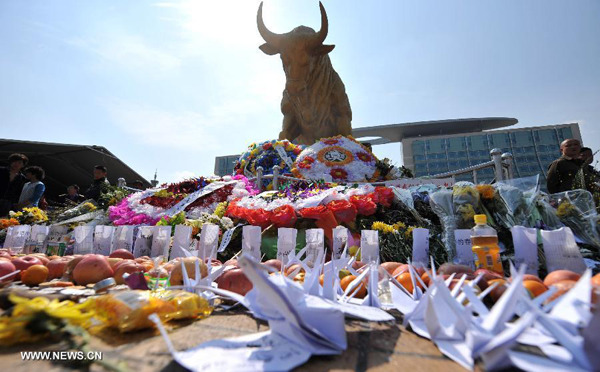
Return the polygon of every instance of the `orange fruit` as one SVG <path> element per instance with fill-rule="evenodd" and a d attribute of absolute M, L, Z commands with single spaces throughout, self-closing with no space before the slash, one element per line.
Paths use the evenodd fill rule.
<path fill-rule="evenodd" d="M 599 273 L 594 276 L 593 276 L 591 280 L 593 285 L 600 286 L 600 273 Z"/>
<path fill-rule="evenodd" d="M 45 266 L 41 265 L 32 265 L 23 272 L 21 276 L 21 281 L 25 284 L 29 286 L 34 286 L 38 285 L 43 282 L 45 282 L 48 277 L 49 273 L 49 269 Z"/>
<path fill-rule="evenodd" d="M 529 291 L 532 297 L 533 298 L 534 298 L 540 295 L 545 292 L 548 288 L 542 283 L 536 280 L 524 280 L 523 283 L 524 287 Z"/>
<path fill-rule="evenodd" d="M 421 279 L 426 286 L 429 286 L 431 281 L 431 279 L 428 273 L 429 272 L 425 272 L 421 275 Z"/>
<path fill-rule="evenodd" d="M 352 275 L 348 275 L 341 279 L 340 284 L 341 287 L 344 292 L 349 285 L 355 278 L 356 280 L 356 276 Z M 367 292 L 366 286 L 364 280 L 360 285 L 357 294 L 353 297 L 359 298 L 363 298 L 366 296 Z M 350 294 L 357 290 L 356 287 Z"/>
<path fill-rule="evenodd" d="M 408 291 L 408 292 L 412 294 L 414 289 L 413 286 L 411 276 L 409 272 L 405 272 L 401 274 L 395 279 Z M 418 287 L 422 289 L 422 286 L 419 281 L 415 278 L 415 281 Z"/>

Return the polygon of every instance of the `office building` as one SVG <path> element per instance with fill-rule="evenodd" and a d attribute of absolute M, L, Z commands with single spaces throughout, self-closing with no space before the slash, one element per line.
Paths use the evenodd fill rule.
<path fill-rule="evenodd" d="M 353 131 L 355 136 L 369 136 L 380 137 L 369 141 L 374 144 L 402 142 L 403 164 L 414 171 L 416 177 L 428 176 L 464 168 L 490 161 L 490 151 L 495 148 L 513 154 L 514 177 L 524 177 L 540 174 L 543 187 L 545 188 L 545 177 L 549 164 L 560 156 L 560 142 L 568 138 L 575 138 L 581 140 L 581 134 L 577 123 L 551 125 L 535 127 L 494 130 L 488 130 L 509 126 L 516 123 L 516 119 L 506 118 L 486 118 L 482 119 L 464 119 L 402 124 L 378 127 L 360 128 Z M 495 177 L 491 168 L 477 172 L 477 182 L 489 182 Z M 471 173 L 455 177 L 458 180 L 473 180 Z"/>

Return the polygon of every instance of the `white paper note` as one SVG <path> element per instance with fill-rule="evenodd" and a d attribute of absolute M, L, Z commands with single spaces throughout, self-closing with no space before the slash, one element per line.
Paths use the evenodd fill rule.
<path fill-rule="evenodd" d="M 475 269 L 474 257 L 473 255 L 471 238 L 470 237 L 471 233 L 471 229 L 456 229 L 455 232 L 456 258 L 456 263 L 468 266 Z"/>
<path fill-rule="evenodd" d="M 151 257 L 155 257 L 162 256 L 166 259 L 168 259 L 172 227 L 170 226 L 155 226 L 153 235 L 152 239 L 151 252 Z"/>
<path fill-rule="evenodd" d="M 26 242 L 25 246 L 24 253 L 45 253 L 44 247 L 49 231 L 49 226 L 39 225 L 32 225 L 30 235 Z"/>
<path fill-rule="evenodd" d="M 422 267 L 427 267 L 429 259 L 429 229 L 423 228 L 416 228 L 412 232 L 413 240 L 412 263 Z"/>
<path fill-rule="evenodd" d="M 511 229 L 515 254 L 515 264 L 518 268 L 523 264 L 527 265 L 527 273 L 529 274 L 538 275 L 538 258 L 537 235 L 537 228 L 528 228 L 521 226 L 513 226 Z"/>
<path fill-rule="evenodd" d="M 179 257 L 186 257 L 185 250 L 190 250 L 191 238 L 192 230 L 193 230 L 191 226 L 181 225 L 176 225 L 174 233 L 172 249 L 170 255 L 170 260 Z"/>
<path fill-rule="evenodd" d="M 551 231 L 541 231 L 544 253 L 548 272 L 563 269 L 570 270 L 579 273 L 583 273 L 586 268 L 585 263 L 577 245 L 573 234 L 570 228 L 563 227 L 559 229 Z"/>
<path fill-rule="evenodd" d="M 73 237 L 75 241 L 74 248 L 74 254 L 88 254 L 93 252 L 93 238 L 94 226 L 76 226 L 73 232 Z"/>
<path fill-rule="evenodd" d="M 290 252 L 295 251 L 296 245 L 297 234 L 297 230 L 293 228 L 278 228 L 277 254 L 277 258 L 286 266 Z"/>
<path fill-rule="evenodd" d="M 218 241 L 219 235 L 219 227 L 214 224 L 204 224 L 201 231 L 200 235 L 199 250 L 199 257 L 204 260 L 211 258 L 216 258 Z"/>
<path fill-rule="evenodd" d="M 94 232 L 94 253 L 107 256 L 111 253 L 115 230 L 114 226 L 96 225 Z"/>
<path fill-rule="evenodd" d="M 115 238 L 112 250 L 124 249 L 130 252 L 133 250 L 134 226 L 124 225 L 117 227 L 116 231 L 114 236 Z"/>
<path fill-rule="evenodd" d="M 370 263 L 375 262 L 379 262 L 379 249 L 378 230 L 361 230 L 361 258 L 363 262 Z"/>
<path fill-rule="evenodd" d="M 219 245 L 218 252 L 222 252 L 226 249 L 230 242 L 232 238 L 233 234 L 238 227 L 242 226 L 243 225 L 239 224 L 233 227 L 233 228 L 226 231 L 224 233 L 221 240 L 221 244 Z"/>
<path fill-rule="evenodd" d="M 242 227 L 242 250 L 244 254 L 248 254 L 257 260 L 261 260 L 261 253 L 260 249 L 261 243 L 261 228 L 262 227 L 258 226 L 247 225 Z"/>
<path fill-rule="evenodd" d="M 8 226 L 7 233 L 4 245 L 5 248 L 11 248 L 13 252 L 18 253 L 22 251 L 26 242 L 29 238 L 31 229 L 31 226 L 27 225 Z"/>
<path fill-rule="evenodd" d="M 49 232 L 46 240 L 44 245 L 43 252 L 49 255 L 60 255 L 64 254 L 64 250 L 66 247 L 66 243 L 63 238 L 68 232 L 68 226 L 64 225 L 51 225 L 49 228 Z M 63 245 L 63 252 L 61 252 L 61 245 Z"/>
<path fill-rule="evenodd" d="M 319 228 L 313 229 L 306 229 L 306 242 L 307 246 L 306 255 L 306 259 L 305 261 L 311 268 L 316 261 L 319 254 L 324 254 L 324 233 L 323 229 Z"/>
<path fill-rule="evenodd" d="M 333 249 L 332 258 L 337 259 L 341 258 L 343 251 L 346 247 L 348 240 L 348 229 L 342 226 L 338 226 L 333 229 Z"/>
<path fill-rule="evenodd" d="M 148 256 L 148 258 L 151 254 L 152 238 L 153 238 L 154 226 L 139 226 L 138 229 L 136 240 L 135 240 L 133 253 L 135 257 Z"/>

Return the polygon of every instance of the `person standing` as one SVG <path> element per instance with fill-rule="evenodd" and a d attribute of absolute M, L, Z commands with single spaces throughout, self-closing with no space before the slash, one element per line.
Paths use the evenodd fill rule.
<path fill-rule="evenodd" d="M 86 199 L 92 199 L 98 201 L 102 193 L 106 191 L 110 185 L 109 181 L 107 179 L 107 167 L 100 165 L 96 165 L 93 172 L 94 180 L 90 187 L 86 191 L 84 195 Z"/>
<path fill-rule="evenodd" d="M 18 210 L 29 207 L 37 207 L 45 191 L 45 186 L 42 182 L 45 176 L 44 170 L 38 166 L 30 166 L 24 170 L 25 175 L 29 181 L 24 185 L 17 205 L 15 209 Z"/>
<path fill-rule="evenodd" d="M 67 192 L 68 193 L 59 195 L 60 201 L 63 204 L 78 204 L 85 200 L 85 196 L 80 194 L 79 193 L 80 187 L 76 184 L 74 184 L 67 187 Z"/>
<path fill-rule="evenodd" d="M 575 139 L 566 139 L 561 143 L 560 148 L 562 156 L 550 164 L 547 176 L 547 187 L 549 193 L 556 193 L 585 187 L 583 173 L 583 162 L 580 158 L 580 153 L 581 145 L 579 140 Z"/>
<path fill-rule="evenodd" d="M 0 217 L 7 215 L 14 205 L 18 203 L 20 195 L 24 185 L 28 181 L 24 174 L 23 176 L 22 169 L 28 164 L 28 158 L 23 154 L 14 153 L 8 157 L 8 167 L 0 167 Z"/>

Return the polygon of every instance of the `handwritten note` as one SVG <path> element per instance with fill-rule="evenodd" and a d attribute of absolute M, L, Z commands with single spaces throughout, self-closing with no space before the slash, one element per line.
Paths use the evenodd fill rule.
<path fill-rule="evenodd" d="M 152 239 L 151 253 L 151 257 L 155 257 L 162 256 L 166 259 L 168 259 L 172 227 L 170 226 L 155 226 Z"/>
<path fill-rule="evenodd" d="M 171 249 L 170 260 L 178 257 L 186 257 L 185 250 L 190 250 L 192 227 L 184 225 L 176 225 L 174 233 L 172 251 Z"/>
<path fill-rule="evenodd" d="M 333 231 L 333 259 L 339 259 L 341 256 L 347 244 L 348 240 L 348 229 L 342 226 L 337 226 Z"/>
<path fill-rule="evenodd" d="M 412 262 L 423 267 L 427 267 L 429 260 L 429 229 L 423 228 L 416 228 L 412 230 L 413 241 Z"/>
<path fill-rule="evenodd" d="M 216 258 L 217 248 L 219 233 L 219 227 L 214 224 L 204 224 L 200 235 L 199 250 L 199 257 L 204 260 L 211 258 Z"/>
<path fill-rule="evenodd" d="M 133 248 L 134 233 L 135 227 L 127 225 L 118 226 L 115 233 L 115 240 L 113 246 L 113 250 L 122 249 L 132 252 Z"/>
<path fill-rule="evenodd" d="M 248 254 L 255 258 L 255 259 L 260 260 L 261 256 L 260 248 L 261 244 L 261 230 L 260 226 L 255 226 L 247 225 L 242 227 L 242 249 L 243 253 Z"/>
<path fill-rule="evenodd" d="M 379 261 L 379 249 L 378 230 L 361 230 L 361 257 L 363 262 L 370 263 L 374 263 Z"/>
<path fill-rule="evenodd" d="M 151 250 L 153 234 L 154 231 L 153 226 L 139 226 L 138 228 L 136 240 L 135 240 L 133 253 L 135 257 L 150 256 L 151 254 Z"/>
<path fill-rule="evenodd" d="M 49 256 L 54 255 L 63 256 L 66 248 L 66 242 L 64 237 L 68 232 L 68 226 L 64 225 L 51 225 L 49 228 L 49 232 L 46 240 L 44 245 L 43 252 Z"/>
<path fill-rule="evenodd" d="M 310 267 L 315 263 L 320 253 L 324 251 L 324 230 L 320 228 L 313 229 L 306 229 L 306 242 L 307 246 L 306 255 L 306 261 Z"/>
<path fill-rule="evenodd" d="M 586 268 L 585 263 L 577 245 L 571 229 L 567 227 L 564 227 L 559 229 L 550 231 L 541 231 L 544 252 L 548 272 L 563 269 L 569 270 L 580 273 L 584 272 Z"/>
<path fill-rule="evenodd" d="M 111 253 L 112 245 L 114 239 L 115 227 L 113 226 L 96 225 L 94 233 L 94 253 L 107 256 Z"/>
<path fill-rule="evenodd" d="M 45 253 L 44 249 L 44 245 L 48 235 L 49 231 L 49 226 L 37 225 L 32 225 L 30 235 L 25 244 L 24 253 Z"/>
<path fill-rule="evenodd" d="M 288 261 L 288 257 L 289 253 L 296 249 L 297 230 L 293 228 L 278 228 L 277 254 L 277 258 L 285 265 Z"/>
<path fill-rule="evenodd" d="M 76 226 L 73 232 L 73 238 L 75 242 L 73 250 L 74 254 L 86 254 L 93 253 L 94 245 L 93 247 L 94 242 L 93 240 L 94 226 Z"/>
<path fill-rule="evenodd" d="M 521 226 L 513 226 L 511 229 L 515 254 L 515 266 L 519 267 L 524 263 L 527 267 L 527 273 L 530 274 L 537 275 L 539 267 L 538 259 L 537 230 L 536 228 L 528 228 Z"/>
<path fill-rule="evenodd" d="M 469 229 L 456 229 L 455 232 L 456 258 L 456 263 L 468 266 L 475 269 L 474 257 L 472 249 L 472 244 L 470 236 L 472 231 Z"/>

